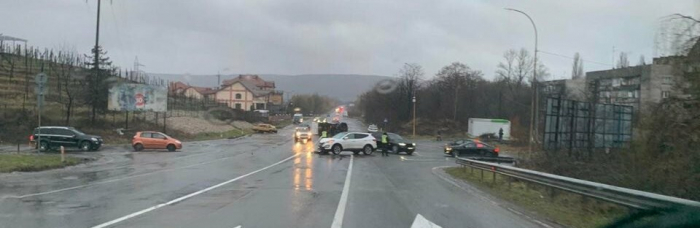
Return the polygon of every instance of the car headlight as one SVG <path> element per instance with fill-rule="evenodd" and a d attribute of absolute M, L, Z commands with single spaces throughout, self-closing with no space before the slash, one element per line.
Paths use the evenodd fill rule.
<path fill-rule="evenodd" d="M 94 141 L 98 141 L 98 139 L 94 137 L 92 137 L 91 140 Z"/>
<path fill-rule="evenodd" d="M 449 147 L 444 148 L 448 151 L 453 150 L 451 149 L 453 148 Z"/>
<path fill-rule="evenodd" d="M 398 145 L 404 147 L 402 146 L 406 146 L 406 144 L 404 143 L 398 143 Z"/>

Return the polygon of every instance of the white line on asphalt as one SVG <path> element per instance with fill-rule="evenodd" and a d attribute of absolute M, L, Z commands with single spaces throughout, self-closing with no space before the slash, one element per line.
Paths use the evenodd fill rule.
<path fill-rule="evenodd" d="M 242 228 L 242 226 L 240 225 L 237 226 L 233 228 Z"/>
<path fill-rule="evenodd" d="M 95 185 L 103 184 L 108 183 L 120 181 L 137 177 L 149 175 L 163 172 L 168 171 L 189 168 L 202 165 L 218 162 L 234 157 L 236 155 L 232 156 L 221 158 L 211 161 L 197 163 L 181 167 L 159 170 L 151 172 L 144 173 L 128 176 L 121 178 L 112 179 L 104 181 L 91 183 L 92 184 L 81 185 L 65 188 L 59 189 L 43 192 L 29 194 L 17 196 L 3 196 L 0 200 L 8 198 L 13 199 L 20 199 L 30 197 L 50 194 L 62 192 L 82 188 L 89 187 Z"/>
<path fill-rule="evenodd" d="M 417 214 L 411 226 L 411 228 L 442 228 L 442 227 L 426 219 L 426 218 L 419 214 Z"/>
<path fill-rule="evenodd" d="M 226 181 L 209 187 L 189 194 L 175 199 L 165 203 L 159 204 L 155 206 L 144 209 L 131 214 L 127 215 L 93 227 L 94 228 L 104 228 L 129 219 L 149 212 L 168 205 L 174 204 L 187 199 L 209 191 L 241 179 L 254 174 L 270 168 L 283 163 L 296 157 L 301 154 L 296 154 L 294 155 L 270 165 L 246 174 Z"/>
<path fill-rule="evenodd" d="M 345 181 L 340 200 L 335 214 L 331 228 L 341 228 L 342 226 L 345 210 L 347 203 L 349 190 L 351 179 L 352 170 L 354 157 L 352 154 L 351 157 L 348 170 L 347 172 Z"/>

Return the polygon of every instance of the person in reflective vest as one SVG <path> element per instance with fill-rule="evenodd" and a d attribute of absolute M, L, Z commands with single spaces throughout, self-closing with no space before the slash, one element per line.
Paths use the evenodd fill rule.
<path fill-rule="evenodd" d="M 323 130 L 321 136 L 321 138 L 326 138 L 327 136 L 327 131 L 325 130 Z"/>
<path fill-rule="evenodd" d="M 382 156 L 389 156 L 388 151 L 388 149 L 387 151 L 389 145 L 388 142 L 388 134 L 385 132 L 384 132 L 381 137 L 382 149 Z"/>

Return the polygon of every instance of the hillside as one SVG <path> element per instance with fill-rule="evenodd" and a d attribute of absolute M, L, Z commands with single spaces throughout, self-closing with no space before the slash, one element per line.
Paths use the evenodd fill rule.
<path fill-rule="evenodd" d="M 314 74 L 292 75 L 259 74 L 263 79 L 276 82 L 277 89 L 284 91 L 288 94 L 303 94 L 316 93 L 338 99 L 342 101 L 353 101 L 357 96 L 373 87 L 379 81 L 391 77 L 374 75 L 331 74 Z M 217 84 L 217 75 L 189 75 L 149 73 L 149 75 L 172 81 L 182 81 L 194 86 L 215 87 Z M 228 74 L 221 76 L 221 80 L 229 79 L 234 77 L 239 74 Z"/>

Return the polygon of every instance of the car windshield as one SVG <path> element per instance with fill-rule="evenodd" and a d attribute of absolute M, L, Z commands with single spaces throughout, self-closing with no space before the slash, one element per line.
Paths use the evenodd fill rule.
<path fill-rule="evenodd" d="M 78 130 L 74 128 L 70 128 L 70 130 L 71 130 L 77 134 L 80 135 L 85 135 L 85 133 L 82 133 L 84 132 Z"/>
<path fill-rule="evenodd" d="M 331 138 L 338 139 L 340 139 L 344 137 L 344 136 L 348 134 L 346 133 L 339 133 L 335 135 Z"/>
<path fill-rule="evenodd" d="M 392 133 L 388 133 L 389 138 L 397 140 L 402 140 L 403 138 L 399 135 Z"/>
<path fill-rule="evenodd" d="M 517 0 L 380 0 L 261 0 L 4 0 L 0 7 L 0 108 L 0 228 L 5 227 L 401 227 L 624 227 L 647 224 L 614 224 L 632 220 L 657 224 L 695 222 L 678 226 L 700 227 L 700 160 L 700 0 L 527 1 Z"/>

